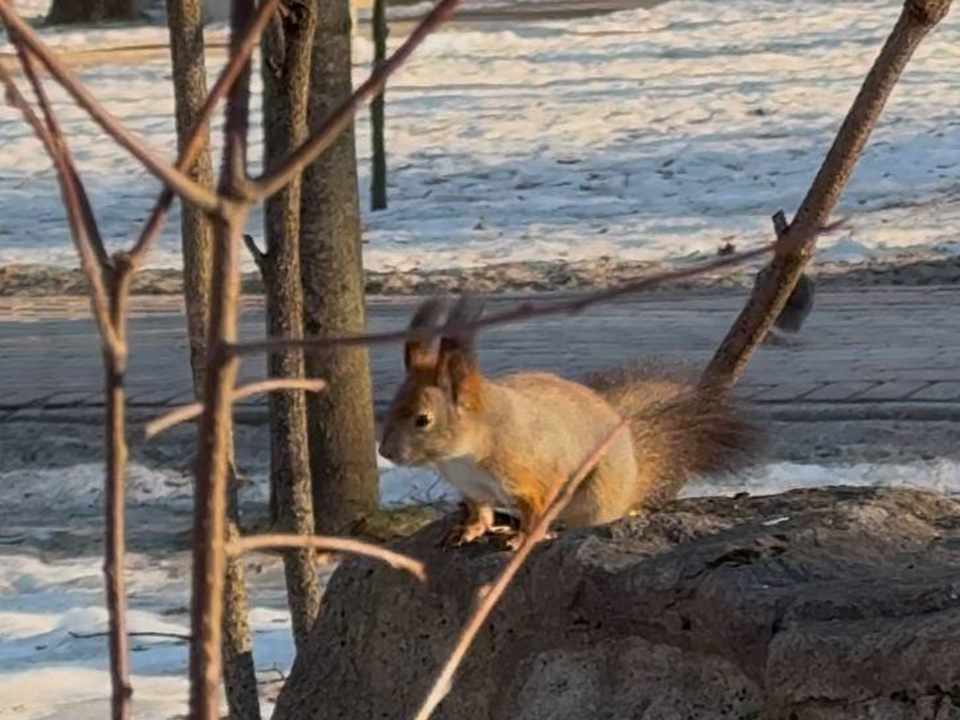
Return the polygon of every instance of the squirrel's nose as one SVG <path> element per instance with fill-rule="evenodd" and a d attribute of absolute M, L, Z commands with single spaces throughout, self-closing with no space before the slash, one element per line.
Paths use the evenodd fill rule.
<path fill-rule="evenodd" d="M 393 443 L 389 442 L 388 437 L 384 437 L 379 446 L 379 454 L 388 461 L 395 462 L 396 458 L 396 449 Z"/>

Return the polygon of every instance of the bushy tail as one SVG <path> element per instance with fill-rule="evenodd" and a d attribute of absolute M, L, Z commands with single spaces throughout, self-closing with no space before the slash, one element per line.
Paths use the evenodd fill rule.
<path fill-rule="evenodd" d="M 684 484 L 695 478 L 727 475 L 745 467 L 758 457 L 763 443 L 760 429 L 727 391 L 700 388 L 691 377 L 661 363 L 643 362 L 596 373 L 586 378 L 585 382 L 615 407 L 621 415 L 630 419 L 639 470 L 639 504 L 647 507 L 656 506 L 675 498 Z"/>

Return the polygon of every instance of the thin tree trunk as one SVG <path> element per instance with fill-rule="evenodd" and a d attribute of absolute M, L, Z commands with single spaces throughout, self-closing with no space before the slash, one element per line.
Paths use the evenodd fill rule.
<path fill-rule="evenodd" d="M 207 94 L 204 40 L 202 22 L 202 0 L 167 0 L 167 8 L 173 72 L 178 148 L 182 150 L 194 127 Z M 212 253 L 212 233 L 211 224 L 205 212 L 188 203 L 181 203 L 181 238 L 184 268 L 184 289 L 190 350 L 190 359 L 195 388 L 203 388 L 206 357 L 206 340 L 208 324 Z M 189 176 L 208 187 L 213 188 L 213 174 L 209 130 L 194 166 L 189 171 Z"/>
<path fill-rule="evenodd" d="M 201 400 L 205 382 L 212 274 L 212 227 L 208 217 L 200 208 L 182 202 L 181 228 L 184 263 L 184 288 L 191 366 L 195 395 Z M 231 718 L 238 720 L 259 720 L 260 715 L 247 605 L 244 564 L 241 557 L 227 558 L 224 595 L 223 634 L 224 683 Z M 201 0 L 167 0 L 167 7 L 174 83 L 178 145 L 181 152 L 194 129 L 207 94 Z M 204 146 L 189 173 L 192 178 L 213 189 L 213 175 L 209 131 Z M 227 534 L 238 535 L 240 523 L 235 474 L 231 469 L 229 474 Z"/>
<path fill-rule="evenodd" d="M 230 720 L 260 720 L 260 708 L 253 652 L 252 633 L 249 622 L 243 555 L 227 556 L 225 564 L 222 649 L 223 657 L 223 679 Z M 236 477 L 231 463 L 228 475 L 227 502 L 227 517 L 225 537 L 227 543 L 239 539 L 239 508 Z"/>
<path fill-rule="evenodd" d="M 134 18 L 136 14 L 136 4 L 134 0 L 54 0 L 45 21 L 49 25 L 83 23 L 93 23 L 108 20 L 128 20 Z"/>
<path fill-rule="evenodd" d="M 704 372 L 700 382 L 705 385 L 722 387 L 734 385 L 745 369 L 750 358 L 762 342 L 772 324 L 785 306 L 814 251 L 817 236 L 828 222 L 889 97 L 918 45 L 948 12 L 951 0 L 906 0 L 902 13 L 866 78 L 806 196 L 795 216 L 779 240 L 774 258 L 763 281 L 758 283 L 751 296 Z"/>
<path fill-rule="evenodd" d="M 367 349 L 358 347 L 321 353 L 310 353 L 307 357 L 308 376 L 325 378 L 329 383 L 329 391 L 308 397 L 308 415 L 315 519 L 318 532 L 334 534 L 349 531 L 354 522 L 376 510 L 380 500 L 375 455 L 370 371 Z M 305 331 L 309 334 L 337 334 L 364 330 L 365 316 L 355 142 L 352 122 L 304 173 L 300 244 L 305 306 Z M 317 29 L 313 48 L 309 113 L 311 128 L 318 128 L 325 117 L 351 93 L 350 13 L 348 0 L 334 0 L 319 3 Z"/>
<path fill-rule="evenodd" d="M 263 105 L 265 136 L 265 167 L 285 156 L 307 137 L 307 98 L 309 89 L 311 48 L 316 25 L 315 3 L 311 0 L 288 0 L 265 34 L 262 43 Z M 303 293 L 301 282 L 299 237 L 300 227 L 301 179 L 296 177 L 281 191 L 267 201 L 265 216 L 266 253 L 258 257 L 265 287 L 268 336 L 301 337 L 303 332 Z M 285 391 L 270 394 L 271 462 L 271 491 L 274 496 L 278 525 L 286 532 L 310 536 L 314 531 L 305 396 L 304 391 Z M 314 550 L 303 548 L 284 551 L 288 603 L 291 611 L 295 642 L 299 650 L 305 641 L 319 610 L 320 596 Z M 269 355 L 268 374 L 274 378 L 302 378 L 304 374 L 303 352 L 298 349 Z"/>
<path fill-rule="evenodd" d="M 372 151 L 371 193 L 371 211 L 386 209 L 388 205 L 387 192 L 387 168 L 385 142 L 385 89 L 372 99 L 370 107 Z M 378 67 L 386 58 L 387 42 L 389 31 L 386 15 L 386 0 L 374 0 L 373 5 L 372 28 L 374 47 L 374 66 Z"/>

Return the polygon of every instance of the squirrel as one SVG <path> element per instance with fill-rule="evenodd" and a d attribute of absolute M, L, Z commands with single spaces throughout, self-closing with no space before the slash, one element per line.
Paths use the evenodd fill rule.
<path fill-rule="evenodd" d="M 454 305 L 436 296 L 421 303 L 410 324 L 411 329 L 432 328 L 440 335 L 439 343 L 412 339 L 404 346 L 405 379 L 395 396 L 384 420 L 380 454 L 393 463 L 409 466 L 432 466 L 463 495 L 460 520 L 444 540 L 447 545 L 462 545 L 494 531 L 494 508 L 509 508 L 519 513 L 519 531 L 509 538 L 506 545 L 515 550 L 545 507 L 550 490 L 570 476 L 589 453 L 626 417 L 631 432 L 622 432 L 577 490 L 558 520 L 565 528 L 605 524 L 675 498 L 683 484 L 694 477 L 729 473 L 749 463 L 758 449 L 759 429 L 745 418 L 726 391 L 701 388 L 691 382 L 672 378 L 664 368 L 651 363 L 626 366 L 588 376 L 582 384 L 545 372 L 519 372 L 491 380 L 480 371 L 472 333 L 456 330 L 479 319 L 483 303 L 472 296 L 462 296 Z"/>

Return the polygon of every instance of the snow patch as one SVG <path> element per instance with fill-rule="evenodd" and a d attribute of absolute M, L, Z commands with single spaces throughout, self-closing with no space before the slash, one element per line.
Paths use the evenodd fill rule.
<path fill-rule="evenodd" d="M 372 270 L 474 266 L 506 261 L 587 260 L 610 255 L 620 260 L 681 262 L 714 254 L 729 239 L 741 250 L 770 239 L 770 213 L 798 206 L 866 72 L 899 11 L 898 4 L 875 0 L 853 3 L 783 0 L 746 0 L 734 3 L 675 0 L 659 7 L 571 21 L 470 23 L 431 37 L 391 83 L 387 91 L 390 209 L 365 215 L 365 265 Z M 836 214 L 851 216 L 850 226 L 820 240 L 824 257 L 854 262 L 957 252 L 959 135 L 951 109 L 960 103 L 960 85 L 951 80 L 960 57 L 960 23 L 945 23 L 921 46 L 890 102 Z M 14 111 L 0 107 L 0 203 L 9 210 L 0 225 L 0 262 L 76 263 L 49 162 Z M 160 187 L 74 107 L 61 91 L 50 88 L 112 249 L 131 242 Z M 168 157 L 176 150 L 169 62 L 162 52 L 155 59 L 80 69 L 80 76 L 111 111 Z M 174 214 L 149 262 L 156 266 L 179 266 L 179 222 Z M 364 209 L 368 206 L 369 131 L 366 111 L 356 123 Z M 55 44 L 95 46 L 98 30 L 47 34 Z M 120 29 L 116 43 L 143 44 L 164 28 Z M 356 81 L 369 71 L 372 52 L 368 39 L 356 38 Z M 250 153 L 256 166 L 262 154 L 261 131 L 255 126 Z M 254 118 L 259 115 L 260 79 L 254 72 Z M 254 216 L 248 229 L 259 235 L 260 215 Z M 212 53 L 211 74 L 224 60 Z"/>
<path fill-rule="evenodd" d="M 49 560 L 23 546 L 6 548 L 0 563 L 0 716 L 20 720 L 99 720 L 107 715 L 109 688 L 106 639 L 100 635 L 107 627 L 100 556 Z M 723 483 L 699 483 L 689 487 L 684 496 L 748 493 L 765 495 L 795 488 L 842 484 L 926 488 L 953 495 L 960 493 L 960 464 L 950 459 L 912 464 L 827 467 L 809 464 L 776 463 Z M 183 552 L 156 557 L 131 552 L 126 563 L 130 600 L 129 629 L 134 633 L 188 634 L 189 557 Z M 131 636 L 131 660 L 138 717 L 171 718 L 186 712 L 187 645 L 177 637 Z M 289 669 L 293 655 L 289 616 L 284 603 L 282 565 L 259 558 L 250 561 L 250 614 L 257 665 L 267 678 Z M 391 505 L 452 500 L 456 495 L 430 471 L 397 468 L 381 460 L 383 502 Z M 131 473 L 140 489 L 134 502 L 151 502 L 160 497 L 179 498 L 168 488 L 181 482 L 181 474 L 162 470 L 146 471 L 135 466 Z M 101 467 L 86 465 L 59 471 L 59 482 L 87 490 L 57 495 L 57 510 L 66 511 L 71 500 L 86 509 L 93 491 L 89 480 Z M 7 474 L 0 474 L 0 504 L 16 512 L 20 488 L 11 492 Z M 42 471 L 35 471 L 50 487 L 54 482 Z M 29 471 L 16 471 L 21 484 Z"/>

